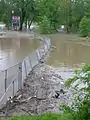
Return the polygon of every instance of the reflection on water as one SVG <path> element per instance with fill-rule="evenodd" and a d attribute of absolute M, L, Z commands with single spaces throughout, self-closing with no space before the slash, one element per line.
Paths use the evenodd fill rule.
<path fill-rule="evenodd" d="M 8 67 L 13 65 L 23 59 L 24 59 L 25 55 L 26 56 L 35 50 L 36 50 L 39 45 L 39 41 L 37 40 L 31 40 L 27 38 L 28 39 L 20 39 L 14 38 L 12 39 L 0 39 L 0 70 L 3 70 Z"/>
<path fill-rule="evenodd" d="M 52 41 L 52 45 L 57 47 L 56 48 L 55 50 L 54 48 L 51 54 L 51 56 L 48 60 L 48 63 L 49 65 L 58 67 L 63 66 L 68 66 L 69 69 L 69 67 L 71 68 L 76 67 L 76 68 L 83 64 L 83 63 L 87 63 L 90 64 L 90 48 L 89 44 L 90 46 L 89 42 L 87 45 L 87 41 L 81 42 L 79 42 L 79 37 L 76 37 L 77 41 L 73 40 L 75 39 L 75 36 L 71 35 L 73 36 L 67 35 L 62 35 L 58 34 L 60 35 L 54 35 L 50 36 L 52 40 L 50 41 Z"/>

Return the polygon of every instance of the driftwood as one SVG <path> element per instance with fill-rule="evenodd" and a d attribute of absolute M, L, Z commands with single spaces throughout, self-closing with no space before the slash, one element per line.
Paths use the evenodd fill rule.
<path fill-rule="evenodd" d="M 56 49 L 56 46 L 50 46 L 55 49 Z"/>
<path fill-rule="evenodd" d="M 19 107 L 21 110 L 27 113 L 29 114 L 27 115 L 34 115 L 28 110 L 26 109 L 28 108 L 23 107 Z"/>

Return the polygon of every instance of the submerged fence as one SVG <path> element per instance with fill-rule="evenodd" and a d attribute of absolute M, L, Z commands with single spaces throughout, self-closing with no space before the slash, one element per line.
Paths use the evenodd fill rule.
<path fill-rule="evenodd" d="M 34 52 L 25 58 L 24 60 L 17 64 L 9 68 L 4 71 L 1 71 L 0 74 L 0 107 L 7 102 L 8 98 L 11 97 L 15 96 L 16 92 L 21 89 L 23 89 L 23 85 L 24 81 L 27 77 L 30 72 L 31 70 L 32 72 L 33 67 L 37 65 L 42 58 L 43 58 L 45 54 L 47 54 L 51 46 L 51 44 L 50 39 L 43 37 L 38 37 L 38 39 L 42 40 L 42 45 Z"/>

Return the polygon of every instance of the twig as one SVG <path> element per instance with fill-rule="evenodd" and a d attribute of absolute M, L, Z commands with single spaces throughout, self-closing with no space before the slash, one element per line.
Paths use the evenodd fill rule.
<path fill-rule="evenodd" d="M 30 115 L 31 115 L 33 114 L 29 112 L 31 111 L 26 110 L 26 108 L 23 108 L 19 107 L 19 108 Z"/>
<path fill-rule="evenodd" d="M 56 46 L 50 46 L 55 49 L 56 49 Z"/>

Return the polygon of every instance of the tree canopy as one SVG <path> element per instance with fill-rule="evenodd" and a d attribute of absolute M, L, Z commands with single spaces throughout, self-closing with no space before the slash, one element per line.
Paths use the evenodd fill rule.
<path fill-rule="evenodd" d="M 67 32 L 75 32 L 79 30 L 80 23 L 83 17 L 86 16 L 89 20 L 90 18 L 90 0 L 0 0 L 0 21 L 2 21 L 7 24 L 10 23 L 11 23 L 12 14 L 12 10 L 14 10 L 14 15 L 19 15 L 21 19 L 20 20 L 20 30 L 22 30 L 22 26 L 24 22 L 26 25 L 28 20 L 28 22 L 29 28 L 32 23 L 33 22 L 37 22 L 43 32 L 52 32 L 57 31 L 58 27 L 59 29 L 61 25 L 64 25 Z M 47 31 L 45 30 L 48 29 Z M 44 26 L 45 25 L 47 26 Z"/>

